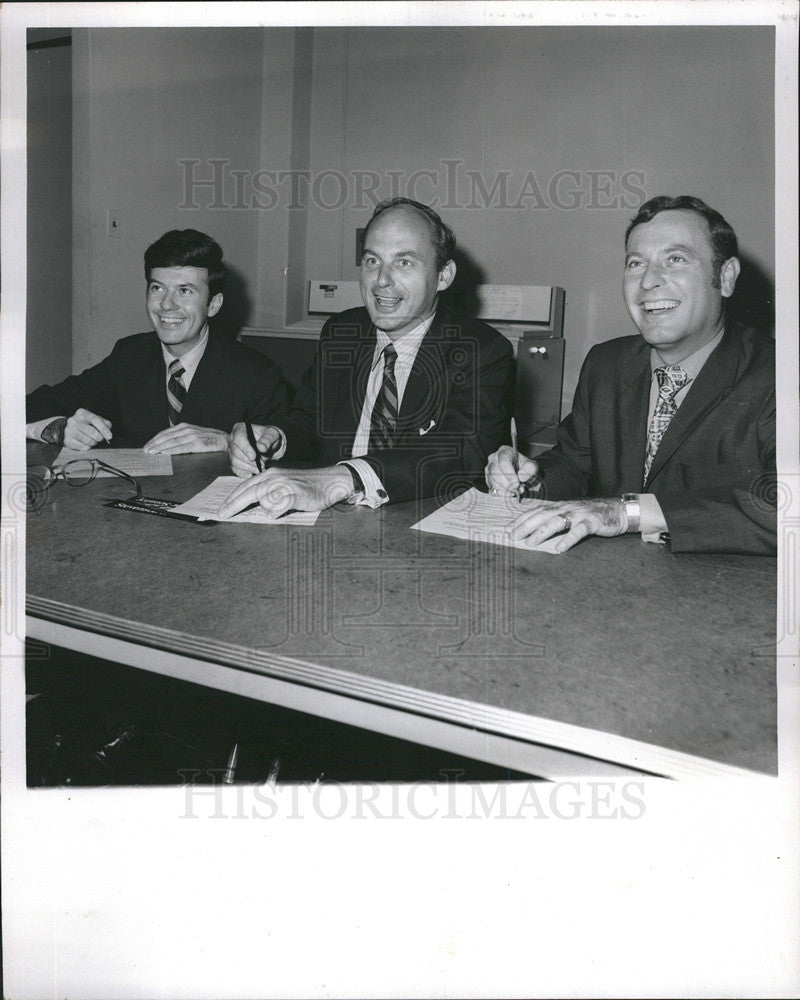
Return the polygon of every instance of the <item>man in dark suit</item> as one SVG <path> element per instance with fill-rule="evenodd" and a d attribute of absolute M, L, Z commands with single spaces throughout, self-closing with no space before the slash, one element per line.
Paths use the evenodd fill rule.
<path fill-rule="evenodd" d="M 344 499 L 373 506 L 429 495 L 445 496 L 480 477 L 488 454 L 506 438 L 512 399 L 512 350 L 508 340 L 484 323 L 459 316 L 439 304 L 439 296 L 455 277 L 454 235 L 434 211 L 418 203 L 400 197 L 378 205 L 366 229 L 360 279 L 364 308 L 349 310 L 331 318 L 323 328 L 316 360 L 303 378 L 294 405 L 286 420 L 254 430 L 260 453 L 274 460 L 311 462 L 323 468 L 300 470 L 279 467 L 257 474 L 256 456 L 243 428 L 235 428 L 231 438 L 231 465 L 236 474 L 250 479 L 236 490 L 220 513 L 226 517 L 256 501 L 274 515 L 291 508 L 317 511 Z"/>
<path fill-rule="evenodd" d="M 739 271 L 737 236 L 723 217 L 696 198 L 659 196 L 644 204 L 626 231 L 625 302 L 641 336 L 619 338 L 592 347 L 584 363 L 571 413 L 559 427 L 556 446 L 533 461 L 521 459 L 517 470 L 512 450 L 503 447 L 490 458 L 485 474 L 488 487 L 502 494 L 518 494 L 527 486 L 536 497 L 555 502 L 524 512 L 514 524 L 514 534 L 535 544 L 562 532 L 559 551 L 564 551 L 589 534 L 610 536 L 639 531 L 648 539 L 666 542 L 674 552 L 731 552 L 770 554 L 776 550 L 775 473 L 775 355 L 773 339 L 725 322 L 725 300 L 732 294 Z"/>
<path fill-rule="evenodd" d="M 226 450 L 231 427 L 246 414 L 252 419 L 267 422 L 285 414 L 288 404 L 287 388 L 278 368 L 265 356 L 216 332 L 209 324 L 222 305 L 226 270 L 219 245 L 205 234 L 190 229 L 169 231 L 147 249 L 144 257 L 147 288 L 147 311 L 155 332 L 137 334 L 118 341 L 109 356 L 96 365 L 54 386 L 42 386 L 27 396 L 27 437 L 57 443 L 76 450 L 85 450 L 117 437 L 152 453 L 181 453 Z"/>

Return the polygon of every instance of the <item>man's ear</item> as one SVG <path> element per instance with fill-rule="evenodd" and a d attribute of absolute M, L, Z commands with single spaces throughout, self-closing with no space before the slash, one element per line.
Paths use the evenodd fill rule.
<path fill-rule="evenodd" d="M 208 309 L 208 316 L 212 317 L 218 313 L 223 303 L 223 295 L 220 291 L 210 298 Z"/>
<path fill-rule="evenodd" d="M 443 291 L 451 285 L 456 275 L 456 265 L 453 260 L 449 260 L 439 272 L 438 287 L 438 291 Z"/>
<path fill-rule="evenodd" d="M 720 283 L 721 293 L 724 298 L 730 297 L 733 293 L 736 281 L 740 272 L 740 263 L 737 257 L 731 257 L 723 263 L 720 269 Z"/>

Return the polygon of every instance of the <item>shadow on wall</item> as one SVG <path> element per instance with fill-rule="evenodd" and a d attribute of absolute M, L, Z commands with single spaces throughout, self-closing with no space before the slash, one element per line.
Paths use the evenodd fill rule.
<path fill-rule="evenodd" d="M 773 282 L 763 269 L 746 256 L 740 255 L 741 271 L 733 294 L 728 303 L 727 315 L 732 320 L 757 329 L 768 335 L 775 336 L 775 290 Z"/>
<path fill-rule="evenodd" d="M 456 264 L 456 275 L 452 285 L 442 296 L 442 301 L 459 312 L 469 317 L 477 317 L 480 307 L 480 301 L 476 290 L 478 286 L 486 282 L 486 273 L 471 256 L 458 247 L 454 253 L 453 258 Z"/>
<path fill-rule="evenodd" d="M 241 272 L 229 266 L 224 292 L 224 302 L 214 322 L 215 328 L 220 332 L 235 339 L 242 328 L 248 324 L 252 310 L 252 300 L 247 283 Z"/>

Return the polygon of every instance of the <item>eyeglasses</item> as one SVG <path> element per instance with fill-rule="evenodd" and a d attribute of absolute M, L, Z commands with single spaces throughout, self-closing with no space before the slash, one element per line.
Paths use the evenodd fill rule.
<path fill-rule="evenodd" d="M 60 467 L 34 466 L 27 468 L 26 485 L 26 506 L 28 511 L 38 511 L 43 505 L 47 492 L 56 481 L 62 479 L 69 485 L 73 487 L 83 486 L 94 480 L 101 470 L 114 476 L 122 478 L 133 485 L 136 499 L 141 497 L 141 487 L 137 480 L 125 472 L 97 459 L 79 459 L 69 461 Z"/>

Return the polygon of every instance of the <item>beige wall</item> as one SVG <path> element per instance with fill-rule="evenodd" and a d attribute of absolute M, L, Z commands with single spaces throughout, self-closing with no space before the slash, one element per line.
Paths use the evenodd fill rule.
<path fill-rule="evenodd" d="M 499 29 L 365 29 L 316 31 L 312 163 L 317 170 L 334 165 L 350 178 L 357 171 L 375 171 L 382 179 L 381 196 L 389 194 L 389 171 L 402 171 L 406 183 L 414 171 L 430 169 L 436 176 L 418 181 L 420 201 L 438 197 L 441 213 L 489 283 L 561 284 L 566 290 L 565 333 L 566 344 L 565 401 L 569 406 L 582 359 L 593 343 L 634 331 L 620 295 L 623 230 L 645 195 L 694 193 L 723 213 L 741 236 L 742 251 L 773 276 L 773 33 L 771 28 L 533 28 Z M 369 217 L 369 208 L 346 207 L 339 215 L 312 207 L 309 220 L 308 273 L 354 279 L 353 230 Z M 509 207 L 518 202 L 529 170 L 539 188 L 517 208 L 500 206 L 500 188 L 487 208 L 493 181 L 505 173 Z M 573 171 L 552 192 L 550 186 L 561 171 Z M 486 195 L 466 175 L 469 170 L 481 177 Z"/>
<path fill-rule="evenodd" d="M 171 226 L 203 228 L 219 239 L 239 278 L 229 294 L 230 322 L 275 327 L 304 321 L 305 282 L 312 277 L 355 278 L 354 232 L 370 215 L 371 197 L 358 197 L 357 179 L 387 197 L 393 171 L 402 194 L 415 171 L 432 170 L 434 178 L 419 178 L 416 194 L 439 207 L 484 282 L 557 284 L 567 288 L 565 399 L 570 400 L 581 361 L 591 343 L 633 331 L 619 295 L 623 230 L 641 200 L 657 193 L 695 193 L 723 212 L 741 235 L 743 251 L 770 282 L 773 273 L 773 33 L 771 28 L 519 28 L 445 28 L 96 30 L 75 32 L 75 368 L 103 356 L 118 337 L 146 327 L 140 257 L 147 243 Z M 255 171 L 291 168 L 318 178 L 322 171 L 335 171 L 311 198 L 308 183 L 300 184 L 300 207 L 289 209 L 288 182 L 274 183 L 274 207 L 237 207 L 230 169 L 245 171 L 245 202 L 252 202 Z M 225 208 L 213 208 L 209 189 L 195 191 L 196 210 L 184 208 L 182 159 L 198 159 L 197 176 L 210 177 L 212 158 L 227 159 Z M 120 239 L 105 237 L 106 209 L 119 210 L 123 223 Z M 488 195 L 496 178 L 505 177 L 508 208 L 499 205 L 500 189 Z M 520 200 L 523 184 L 531 170 L 539 190 Z"/>
<path fill-rule="evenodd" d="M 27 112 L 28 124 L 27 238 L 29 258 L 27 272 L 27 345 L 26 392 L 44 383 L 53 383 L 67 377 L 72 371 L 71 305 L 72 297 L 71 247 L 72 231 L 71 170 L 72 147 L 71 126 L 71 45 L 29 49 L 27 54 L 28 72 Z M 65 30 L 41 30 L 29 31 L 28 42 L 35 43 L 68 36 Z"/>

